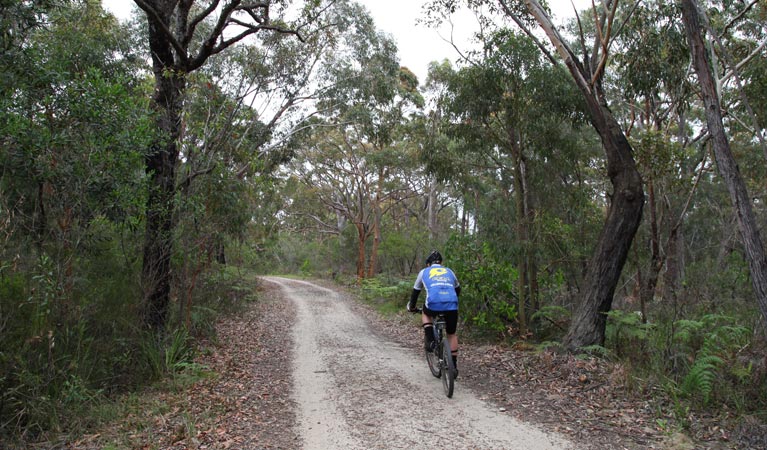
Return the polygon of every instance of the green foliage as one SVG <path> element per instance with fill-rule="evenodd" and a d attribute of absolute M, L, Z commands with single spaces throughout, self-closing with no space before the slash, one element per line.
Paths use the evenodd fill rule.
<path fill-rule="evenodd" d="M 188 367 L 189 364 L 193 362 L 194 350 L 193 342 L 188 332 L 182 328 L 180 328 L 164 336 L 161 340 L 157 340 L 156 336 L 148 335 L 142 343 L 142 352 L 148 363 L 155 378 L 160 378 L 167 374 L 174 374 Z"/>
<path fill-rule="evenodd" d="M 388 314 L 395 313 L 403 310 L 410 297 L 412 289 L 412 281 L 401 279 L 390 279 L 381 277 L 361 279 L 360 286 L 360 291 L 364 300 L 372 304 L 381 312 Z"/>
<path fill-rule="evenodd" d="M 701 396 L 704 403 L 708 403 L 713 392 L 717 379 L 717 374 L 718 370 L 724 363 L 723 359 L 713 355 L 709 355 L 697 358 L 682 382 L 681 387 L 683 393 L 689 396 Z"/>
<path fill-rule="evenodd" d="M 369 233 L 380 212 L 379 275 L 360 284 L 363 297 L 382 311 L 401 311 L 409 295 L 423 242 L 442 242 L 451 230 L 463 232 L 441 249 L 462 282 L 461 315 L 469 329 L 495 336 L 511 334 L 516 324 L 519 274 L 513 264 L 523 252 L 535 263 L 541 308 L 531 317 L 537 338 L 554 339 L 564 331 L 573 297 L 582 289 L 582 273 L 602 224 L 611 193 L 598 140 L 587 127 L 582 100 L 564 69 L 547 63 L 532 41 L 509 29 L 490 29 L 473 62 L 454 71 L 448 62 L 432 63 L 427 87 L 435 103 L 427 116 L 419 110 L 425 104 L 414 74 L 400 65 L 393 39 L 379 31 L 361 6 L 342 1 L 332 21 L 349 34 L 306 33 L 304 42 L 280 33 L 261 39 L 257 45 L 217 55 L 197 73 L 187 75 L 174 194 L 172 326 L 189 323 L 164 336 L 145 336 L 137 329 L 148 173 L 144 169 L 145 148 L 157 139 L 147 104 L 152 90 L 145 58 L 136 54 L 138 38 L 102 12 L 98 2 L 40 1 L 5 1 L 0 16 L 5 31 L 0 39 L 0 326 L 0 433 L 35 436 L 52 429 L 72 430 L 73 417 L 112 394 L 169 374 L 181 388 L 206 371 L 194 363 L 194 336 L 213 336 L 215 319 L 224 311 L 234 311 L 255 297 L 240 268 L 342 277 L 353 272 L 358 250 L 357 222 Z M 700 166 L 702 174 L 680 227 L 679 268 L 685 280 L 664 280 L 664 301 L 645 305 L 657 325 L 644 324 L 636 314 L 613 309 L 607 317 L 607 346 L 586 348 L 591 356 L 631 359 L 638 369 L 666 382 L 677 418 L 687 418 L 692 404 L 750 411 L 767 410 L 763 344 L 750 331 L 764 325 L 754 306 L 749 274 L 722 182 L 709 174 L 708 148 L 692 137 L 703 114 L 692 94 L 684 39 L 674 6 L 651 0 L 632 8 L 612 49 L 620 49 L 605 69 L 606 100 L 620 122 L 633 126 L 632 143 L 644 180 L 655 187 L 661 238 L 667 234 Z M 709 9 L 713 27 L 729 26 L 721 37 L 741 65 L 743 92 L 753 106 L 766 103 L 765 58 L 747 58 L 763 39 L 764 8 L 757 4 L 734 22 L 732 8 Z M 748 117 L 764 124 L 765 108 L 748 111 L 741 95 L 725 82 L 721 98 L 734 119 L 725 124 L 754 201 L 755 214 L 764 219 L 764 164 Z M 248 89 L 284 100 L 286 114 L 302 109 L 298 102 L 318 65 L 323 63 L 321 112 L 309 122 L 292 115 L 283 127 L 271 125 L 264 112 L 281 108 L 274 102 L 250 108 L 238 101 Z M 533 209 L 528 243 L 515 236 L 520 217 L 516 167 L 524 171 L 525 200 Z M 300 188 L 296 178 L 280 183 L 274 171 L 300 153 L 300 166 L 316 169 Z M 647 263 L 647 245 L 636 245 L 638 268 Z M 429 4 L 434 14 L 456 7 L 455 1 Z M 305 2 L 304 14 L 317 14 L 320 2 Z M 427 223 L 426 206 L 436 207 L 434 223 Z M 366 251 L 372 249 L 369 235 L 361 241 Z M 350 183 L 351 168 L 360 174 Z M 185 432 L 194 435 L 190 419 Z"/>
<path fill-rule="evenodd" d="M 678 92 L 690 88 L 684 67 L 689 57 L 683 26 L 676 16 L 676 11 L 663 2 L 649 2 L 635 9 L 628 16 L 626 26 L 633 31 L 620 37 L 621 44 L 625 46 L 624 51 L 615 55 L 618 65 L 617 71 L 626 89 L 626 95 L 633 95 L 646 98 L 652 98 L 658 95 L 658 91 L 669 92 Z"/>
<path fill-rule="evenodd" d="M 701 353 L 705 355 L 717 354 L 730 355 L 746 345 L 750 332 L 746 327 L 730 324 L 734 321 L 732 317 L 719 314 L 708 314 L 697 320 L 686 319 L 677 321 L 677 329 L 674 335 L 674 340 L 691 353 Z"/>
<path fill-rule="evenodd" d="M 463 320 L 483 332 L 491 332 L 497 334 L 506 334 L 514 324 L 517 317 L 515 284 L 518 274 L 509 262 L 498 259 L 487 244 L 480 244 L 472 238 L 454 237 L 446 245 L 443 255 L 451 268 L 457 275 L 461 284 L 460 310 Z"/>
<path fill-rule="evenodd" d="M 701 399 L 704 404 L 709 403 L 715 395 L 720 401 L 724 401 L 738 390 L 737 386 L 749 381 L 750 371 L 750 363 L 745 363 L 736 356 L 748 345 L 750 331 L 745 327 L 732 324 L 733 318 L 722 315 L 712 314 L 703 316 L 698 320 L 685 319 L 675 322 L 676 330 L 673 337 L 679 351 L 685 352 L 691 363 L 679 386 L 684 395 Z"/>
<path fill-rule="evenodd" d="M 417 256 L 417 250 L 422 243 L 428 241 L 428 235 L 425 229 L 412 224 L 397 230 L 391 230 L 386 234 L 386 238 L 381 245 L 379 254 L 380 260 L 380 266 L 386 273 L 390 273 L 399 276 L 408 276 L 418 265 L 416 264 Z"/>
<path fill-rule="evenodd" d="M 681 164 L 685 156 L 681 146 L 678 143 L 670 142 L 668 136 L 662 132 L 650 130 L 645 130 L 631 137 L 631 145 L 635 152 L 638 167 L 643 176 L 649 181 L 657 182 L 663 179 L 670 179 L 669 175 L 673 174 Z"/>
<path fill-rule="evenodd" d="M 616 352 L 620 357 L 629 354 L 635 356 L 640 353 L 640 349 L 644 347 L 651 333 L 655 326 L 649 323 L 643 323 L 641 316 L 638 312 L 630 311 L 625 311 L 614 309 L 607 313 L 608 319 L 607 323 L 606 336 L 607 342 L 614 346 Z"/>
<path fill-rule="evenodd" d="M 143 152 L 153 133 L 145 100 L 123 31 L 92 2 L 34 2 L 38 23 L 17 36 L 23 42 L 12 61 L 0 56 L 1 71 L 10 76 L 0 80 L 0 135 L 4 136 L 0 148 L 0 261 L 0 373 L 0 430 L 3 435 L 36 434 L 56 428 L 74 428 L 72 422 L 84 409 L 114 390 L 137 384 L 144 376 L 137 356 L 138 338 L 135 328 L 135 305 L 142 294 L 136 282 L 144 198 Z"/>

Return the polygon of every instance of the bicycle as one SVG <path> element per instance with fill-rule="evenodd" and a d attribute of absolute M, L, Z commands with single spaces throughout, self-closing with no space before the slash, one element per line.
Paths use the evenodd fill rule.
<path fill-rule="evenodd" d="M 446 336 L 446 322 L 444 314 L 437 314 L 433 321 L 433 330 L 434 334 L 433 347 L 432 351 L 425 352 L 428 366 L 433 376 L 442 379 L 443 387 L 445 393 L 448 398 L 452 397 L 454 389 L 456 370 L 451 354 L 451 348 Z"/>

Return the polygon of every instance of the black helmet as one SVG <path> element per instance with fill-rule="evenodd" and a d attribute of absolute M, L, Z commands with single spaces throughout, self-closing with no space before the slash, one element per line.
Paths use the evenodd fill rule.
<path fill-rule="evenodd" d="M 427 258 L 426 260 L 426 264 L 427 266 L 432 264 L 436 262 L 437 263 L 441 263 L 442 261 L 442 256 L 438 251 L 434 250 Z"/>

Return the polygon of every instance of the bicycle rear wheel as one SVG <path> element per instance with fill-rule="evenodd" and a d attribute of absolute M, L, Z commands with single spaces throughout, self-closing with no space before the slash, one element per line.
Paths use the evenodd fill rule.
<path fill-rule="evenodd" d="M 426 352 L 426 359 L 430 370 L 433 376 L 438 378 L 441 376 L 440 363 L 440 359 L 439 355 L 440 349 L 434 348 L 432 352 Z"/>
<path fill-rule="evenodd" d="M 440 337 L 436 328 L 434 331 L 434 341 L 433 348 L 431 352 L 426 352 L 426 357 L 429 368 L 433 376 L 437 378 L 441 377 L 440 360 L 440 353 L 442 349 L 440 343 Z"/>
<path fill-rule="evenodd" d="M 452 359 L 450 344 L 447 339 L 443 339 L 442 344 L 442 355 L 440 364 L 442 381 L 445 394 L 448 398 L 452 397 L 454 391 L 455 373 L 455 366 Z"/>

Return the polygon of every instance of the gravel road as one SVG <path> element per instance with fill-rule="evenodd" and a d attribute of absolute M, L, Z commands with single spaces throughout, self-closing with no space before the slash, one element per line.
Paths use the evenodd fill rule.
<path fill-rule="evenodd" d="M 562 437 L 521 422 L 478 398 L 462 386 L 459 378 L 452 400 L 445 397 L 440 380 L 431 375 L 422 355 L 393 342 L 376 333 L 362 317 L 354 313 L 343 296 L 334 291 L 309 282 L 275 277 L 263 277 L 265 281 L 279 285 L 286 298 L 293 302 L 297 316 L 294 325 L 293 397 L 297 406 L 298 432 L 304 449 L 406 449 L 429 448 L 480 449 L 571 449 L 576 447 Z"/>

